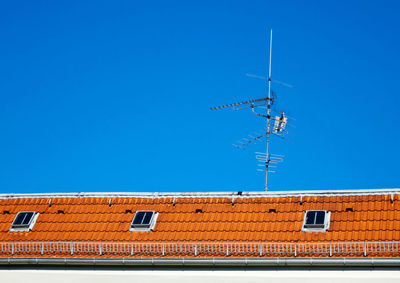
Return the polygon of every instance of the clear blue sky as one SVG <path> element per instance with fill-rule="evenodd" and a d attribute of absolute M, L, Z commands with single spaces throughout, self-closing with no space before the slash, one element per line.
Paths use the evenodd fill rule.
<path fill-rule="evenodd" d="M 272 139 L 271 152 L 285 155 L 285 161 L 271 177 L 270 190 L 344 189 L 400 187 L 399 75 L 400 57 L 400 22 L 398 1 L 174 1 L 2 1 L 0 5 L 0 192 L 137 191 L 185 191 L 262 190 L 264 175 L 258 172 L 254 152 L 264 150 L 264 144 L 253 145 L 244 150 L 236 150 L 231 144 L 264 126 L 264 121 L 247 111 L 235 112 L 231 111 L 211 112 L 209 106 L 265 96 L 264 81 L 246 77 L 245 73 L 267 74 L 267 29 L 274 29 L 273 64 L 273 77 L 294 85 L 293 89 L 275 86 L 278 97 L 277 107 L 296 119 L 289 142 Z"/>

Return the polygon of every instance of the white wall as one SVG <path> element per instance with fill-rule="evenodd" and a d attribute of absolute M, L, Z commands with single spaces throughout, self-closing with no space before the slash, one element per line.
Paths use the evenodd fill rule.
<path fill-rule="evenodd" d="M 93 282 L 100 283 L 106 282 L 121 283 L 129 282 L 146 283 L 160 282 L 167 283 L 204 283 L 208 282 L 229 283 L 243 282 L 294 283 L 300 283 L 304 282 L 311 283 L 328 283 L 337 282 L 344 283 L 349 282 L 354 283 L 363 282 L 361 283 L 380 282 L 389 283 L 393 282 L 400 283 L 400 271 L 286 271 L 252 271 L 254 270 L 246 271 L 241 270 L 233 271 L 205 270 L 189 271 L 185 270 L 147 271 L 117 270 L 113 271 L 93 270 L 0 270 L 0 283 L 16 282 L 33 283 L 43 283 L 47 282 L 56 283 L 89 283 Z"/>

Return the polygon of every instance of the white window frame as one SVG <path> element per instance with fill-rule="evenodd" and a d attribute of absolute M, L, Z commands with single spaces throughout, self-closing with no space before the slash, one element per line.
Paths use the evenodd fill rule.
<path fill-rule="evenodd" d="M 329 228 L 330 224 L 330 220 L 331 212 L 323 210 L 307 210 L 304 215 L 303 223 L 302 227 L 302 231 L 305 232 L 326 232 Z M 325 213 L 325 215 L 323 227 L 304 227 L 308 224 L 306 224 L 307 216 L 308 212 L 313 212 L 313 211 L 317 212 L 318 211 L 324 211 Z"/>
<path fill-rule="evenodd" d="M 34 226 L 39 215 L 39 213 L 38 212 L 30 211 L 20 211 L 22 212 L 18 212 L 14 219 L 12 224 L 11 225 L 9 232 L 28 232 L 32 230 Z M 19 215 L 19 214 L 24 213 L 30 213 L 28 212 L 34 213 L 30 221 L 27 225 L 19 227 L 17 226 L 15 227 L 13 226 L 15 221 Z"/>
<path fill-rule="evenodd" d="M 155 227 L 158 216 L 159 213 L 154 211 L 148 210 L 139 210 L 141 211 L 136 211 L 131 223 L 129 231 L 134 232 L 145 232 L 152 231 L 154 228 Z M 153 212 L 153 215 L 150 221 L 149 225 L 147 225 L 144 227 L 133 227 L 133 222 L 138 212 Z"/>

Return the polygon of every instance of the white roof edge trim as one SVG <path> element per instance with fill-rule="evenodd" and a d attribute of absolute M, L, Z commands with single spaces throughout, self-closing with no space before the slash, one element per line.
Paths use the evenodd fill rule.
<path fill-rule="evenodd" d="M 400 194 L 400 188 L 390 188 L 386 189 L 371 189 L 349 190 L 330 190 L 308 191 L 271 191 L 267 192 L 261 191 L 246 191 L 216 192 L 156 192 L 152 193 L 146 192 L 87 192 L 65 193 L 22 193 L 0 194 L 0 199 L 27 198 L 100 198 L 104 197 L 111 198 L 183 198 L 245 198 L 268 197 L 285 197 L 308 196 L 343 196 L 378 195 L 383 195 Z"/>

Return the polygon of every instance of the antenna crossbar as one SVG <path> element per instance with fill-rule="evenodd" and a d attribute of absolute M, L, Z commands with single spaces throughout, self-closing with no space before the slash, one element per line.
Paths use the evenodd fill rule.
<path fill-rule="evenodd" d="M 210 108 L 210 110 L 217 110 L 225 108 L 231 107 L 235 109 L 235 106 L 243 105 L 248 104 L 252 104 L 257 102 L 261 102 L 264 101 L 264 102 L 268 100 L 268 98 L 259 98 L 261 99 L 246 100 L 248 101 L 239 102 L 225 105 L 213 107 Z"/>
<path fill-rule="evenodd" d="M 245 142 L 241 142 L 241 144 L 239 145 L 233 145 L 236 146 L 238 148 L 242 148 L 247 145 L 256 141 L 259 139 L 260 139 L 267 135 L 267 131 L 266 133 L 264 133 L 249 140 L 250 139 L 242 138 L 246 141 Z"/>

